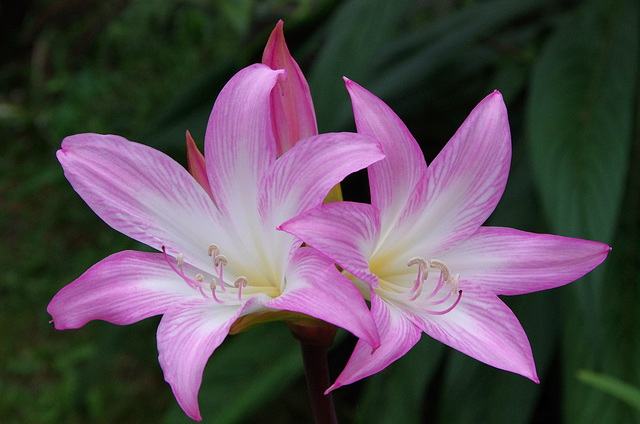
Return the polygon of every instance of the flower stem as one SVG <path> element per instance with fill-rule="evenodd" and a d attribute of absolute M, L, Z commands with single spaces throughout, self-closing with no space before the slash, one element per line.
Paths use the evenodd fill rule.
<path fill-rule="evenodd" d="M 292 334 L 300 341 L 305 371 L 307 386 L 312 409 L 316 424 L 337 424 L 337 417 L 331 393 L 324 395 L 325 390 L 330 386 L 330 380 L 326 349 L 333 343 L 337 328 L 329 324 L 323 323 L 319 326 L 308 326 L 288 324 Z"/>

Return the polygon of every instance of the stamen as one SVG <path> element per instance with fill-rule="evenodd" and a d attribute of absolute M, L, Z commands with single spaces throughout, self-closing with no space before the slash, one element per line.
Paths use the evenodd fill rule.
<path fill-rule="evenodd" d="M 429 267 L 429 261 L 423 258 L 419 257 L 413 257 L 408 261 L 407 266 L 420 265 L 421 268 L 425 269 Z"/>
<path fill-rule="evenodd" d="M 216 282 L 215 277 L 212 277 L 210 283 L 210 287 L 213 299 L 219 304 L 224 304 L 224 302 L 218 299 L 215 293 L 216 289 Z"/>
<path fill-rule="evenodd" d="M 164 246 L 162 246 L 163 255 L 165 260 L 172 270 L 177 274 L 192 288 L 198 288 L 199 284 L 195 281 L 186 276 L 182 270 L 183 262 L 182 254 L 177 254 L 177 260 L 178 268 L 170 261 Z"/>
<path fill-rule="evenodd" d="M 219 254 L 219 250 L 218 249 L 218 253 L 215 257 L 214 262 L 214 266 L 217 268 L 218 272 L 218 277 L 219 279 L 222 292 L 226 292 L 226 288 L 224 283 L 223 270 L 223 266 L 226 266 L 228 263 L 226 256 Z"/>
<path fill-rule="evenodd" d="M 429 268 L 439 270 L 440 274 L 434 288 L 428 296 L 422 296 L 420 302 L 420 308 L 425 308 L 427 313 L 435 315 L 443 315 L 454 309 L 460 301 L 463 290 L 458 290 L 458 285 L 460 274 L 453 275 L 443 261 L 436 259 L 427 260 L 419 257 L 414 257 L 408 261 L 407 266 L 418 265 L 418 273 L 414 285 L 411 290 L 402 295 L 406 301 L 406 296 L 409 296 L 409 301 L 415 301 L 421 296 L 425 281 L 427 280 Z M 431 309 L 450 302 L 451 296 L 457 293 L 457 298 L 452 305 L 445 309 L 440 311 Z M 445 285 L 452 289 L 443 296 L 438 294 Z"/>
<path fill-rule="evenodd" d="M 247 286 L 248 284 L 248 280 L 247 278 L 243 276 L 239 276 L 234 282 L 234 287 L 238 289 L 238 300 L 241 301 L 242 289 L 242 288 Z"/>
<path fill-rule="evenodd" d="M 216 294 L 217 288 L 220 287 L 222 293 L 227 293 L 223 272 L 224 267 L 228 265 L 228 261 L 227 257 L 221 254 L 218 246 L 212 243 L 208 248 L 208 255 L 213 257 L 213 263 L 217 276 L 213 276 L 209 283 L 209 287 L 211 294 L 210 298 L 205 292 L 206 288 L 205 277 L 203 274 L 199 273 L 192 279 L 185 274 L 183 269 L 184 263 L 184 257 L 182 253 L 178 253 L 175 257 L 175 261 L 167 254 L 164 246 L 162 246 L 163 255 L 165 260 L 172 270 L 182 278 L 191 288 L 199 290 L 204 298 L 210 300 L 212 299 L 220 304 L 225 304 L 224 295 L 221 300 Z M 244 276 L 240 276 L 234 281 L 233 285 L 237 290 L 238 301 L 242 301 L 242 289 L 249 285 L 248 279 Z"/>
<path fill-rule="evenodd" d="M 218 254 L 215 259 L 214 261 L 214 265 L 217 267 L 218 266 L 222 263 L 224 266 L 228 265 L 228 260 L 226 257 L 226 256 Z"/>
<path fill-rule="evenodd" d="M 444 279 L 442 273 L 441 273 L 439 277 L 438 282 L 435 287 L 433 291 L 431 292 L 427 298 L 429 298 L 429 299 L 435 296 L 440 290 L 443 287 L 444 283 Z"/>
<path fill-rule="evenodd" d="M 442 311 L 430 311 L 429 313 L 433 315 L 443 315 L 448 313 L 454 309 L 458 304 L 460 301 L 462 294 L 462 290 L 458 290 L 458 296 L 456 300 L 453 305 L 446 309 Z"/>
<path fill-rule="evenodd" d="M 452 293 L 456 293 L 458 285 L 459 275 L 458 273 L 453 279 L 451 273 L 446 265 L 442 261 L 435 259 L 431 259 L 431 267 L 441 270 L 441 274 L 446 284 L 450 285 Z"/>
<path fill-rule="evenodd" d="M 423 282 L 427 280 L 428 274 L 428 269 L 430 265 L 428 261 L 422 258 L 418 257 L 414 257 L 408 261 L 407 266 L 419 265 L 416 281 L 410 293 L 414 295 L 409 299 L 412 301 L 418 298 L 422 292 Z"/>

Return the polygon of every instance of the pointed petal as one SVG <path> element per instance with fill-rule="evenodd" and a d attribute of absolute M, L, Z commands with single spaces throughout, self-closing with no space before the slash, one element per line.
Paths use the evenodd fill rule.
<path fill-rule="evenodd" d="M 461 279 L 459 286 L 462 291 L 460 302 L 454 309 L 443 315 L 413 313 L 410 317 L 422 330 L 435 339 L 475 359 L 497 368 L 520 374 L 538 383 L 532 352 L 526 334 L 513 312 L 491 291 Z"/>
<path fill-rule="evenodd" d="M 377 284 L 377 277 L 369 271 L 369 260 L 378 242 L 380 229 L 379 215 L 375 207 L 371 205 L 343 201 L 326 204 L 308 211 L 282 224 L 279 229 L 292 234 L 329 257 L 350 273 L 372 285 Z"/>
<path fill-rule="evenodd" d="M 420 339 L 422 331 L 412 322 L 405 317 L 400 309 L 383 301 L 373 292 L 371 296 L 372 302 L 371 311 L 379 331 L 380 337 L 380 347 L 375 350 L 363 340 L 359 340 L 345 368 L 327 392 L 331 391 L 379 372 L 408 352 Z"/>
<path fill-rule="evenodd" d="M 262 182 L 260 194 L 260 214 L 267 227 L 274 227 L 304 211 L 321 204 L 331 188 L 351 173 L 361 169 L 384 157 L 378 141 L 370 137 L 352 133 L 328 133 L 301 140 L 295 146 L 276 162 Z"/>
<path fill-rule="evenodd" d="M 269 167 L 276 160 L 276 150 L 270 111 L 270 93 L 278 78 L 284 71 L 275 71 L 263 64 L 254 64 L 242 70 L 232 77 L 220 93 L 214 105 L 208 124 L 205 136 L 205 153 L 208 179 L 218 207 L 226 216 L 243 222 L 245 213 L 256 210 L 257 195 L 256 194 L 258 183 Z"/>
<path fill-rule="evenodd" d="M 211 260 L 207 255 L 207 249 L 210 243 L 229 244 L 221 230 L 220 216 L 207 193 L 182 166 L 166 155 L 152 148 L 113 135 L 79 134 L 64 139 L 57 156 L 64 169 L 65 175 L 76 191 L 98 216 L 117 231 L 159 250 L 165 245 L 169 254 L 183 253 L 186 261 L 205 270 Z"/>
<path fill-rule="evenodd" d="M 249 313 L 259 305 L 258 299 L 254 297 L 241 306 L 226 306 L 202 299 L 194 299 L 176 304 L 165 313 L 158 327 L 157 334 L 159 361 L 164 373 L 165 379 L 171 386 L 177 401 L 188 416 L 195 420 L 201 421 L 197 397 L 202 380 L 203 371 L 207 361 L 213 352 L 222 342 L 227 335 L 230 327 L 239 316 Z"/>
<path fill-rule="evenodd" d="M 360 292 L 344 275 L 339 272 L 332 261 L 311 248 L 304 247 L 297 250 L 291 259 L 287 271 L 285 288 L 281 295 L 265 304 L 267 307 L 303 313 L 343 328 L 375 347 L 379 346 L 379 338 L 368 308 Z"/>
<path fill-rule="evenodd" d="M 211 190 L 206 172 L 205 159 L 203 154 L 199 150 L 189 131 L 186 132 L 187 146 L 187 157 L 189 172 L 199 184 L 203 187 L 214 203 L 216 203 Z"/>
<path fill-rule="evenodd" d="M 481 227 L 475 234 L 441 258 L 444 262 L 467 280 L 480 284 L 500 295 L 515 295 L 553 288 L 575 281 L 604 261 L 611 248 L 605 244 L 592 241 L 546 234 L 530 233 L 509 228 L 489 227 Z"/>
<path fill-rule="evenodd" d="M 344 78 L 347 89 L 351 97 L 356 125 L 359 133 L 373 136 L 381 142 L 386 158 L 369 166 L 368 171 L 371 193 L 371 202 L 380 212 L 382 219 L 382 235 L 386 234 L 400 214 L 415 186 L 425 173 L 427 168 L 421 149 L 403 122 L 382 100 L 351 80 Z"/>
<path fill-rule="evenodd" d="M 81 276 L 58 292 L 48 305 L 47 310 L 52 317 L 56 329 L 80 328 L 90 320 L 102 320 L 121 325 L 131 324 L 148 317 L 164 313 L 174 303 L 200 294 L 188 286 L 166 263 L 162 254 L 131 251 L 124 251 L 112 255 L 95 264 Z M 185 264 L 185 272 L 194 271 Z"/>
<path fill-rule="evenodd" d="M 511 140 L 506 108 L 500 93 L 496 91 L 484 99 L 477 105 L 452 138 L 428 167 L 427 178 L 423 180 L 423 187 L 417 187 L 415 192 L 418 199 L 412 199 L 402 219 L 404 229 L 411 228 L 410 237 L 402 242 L 415 247 L 417 251 L 424 251 L 423 247 L 433 254 L 441 252 L 465 239 L 475 232 L 494 210 L 504 190 L 508 175 L 511 153 Z"/>
<path fill-rule="evenodd" d="M 317 134 L 317 127 L 314 108 L 308 84 L 298 65 L 290 54 L 284 38 L 283 29 L 283 21 L 281 19 L 272 32 L 263 53 L 262 62 L 274 70 L 281 69 L 286 69 L 286 77 L 279 79 L 271 94 L 273 123 L 277 147 L 277 155 L 281 156 L 292 147 L 299 140 Z"/>

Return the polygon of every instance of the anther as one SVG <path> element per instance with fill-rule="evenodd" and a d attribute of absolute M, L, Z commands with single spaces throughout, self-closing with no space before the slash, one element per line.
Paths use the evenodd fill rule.
<path fill-rule="evenodd" d="M 176 255 L 177 265 L 178 267 L 182 267 L 184 263 L 184 258 L 182 253 L 178 253 L 177 257 Z"/>
<path fill-rule="evenodd" d="M 410 292 L 413 296 L 409 299 L 412 301 L 416 299 L 421 295 L 423 286 L 423 282 L 427 280 L 428 274 L 428 270 L 430 266 L 429 261 L 419 257 L 415 257 L 408 260 L 407 266 L 419 265 L 418 274 L 414 286 Z"/>
<path fill-rule="evenodd" d="M 431 259 L 431 267 L 441 270 L 441 275 L 446 284 L 451 285 L 452 294 L 454 294 L 458 291 L 457 287 L 458 287 L 459 274 L 452 278 L 451 273 L 447 266 L 442 261 L 435 259 Z"/>
<path fill-rule="evenodd" d="M 217 256 L 220 254 L 220 250 L 216 244 L 210 244 L 208 248 L 208 255 L 211 256 L 214 254 Z"/>
<path fill-rule="evenodd" d="M 420 269 L 424 271 L 428 270 L 430 266 L 429 261 L 423 258 L 417 257 L 413 257 L 408 261 L 407 266 L 410 267 L 414 265 L 419 265 Z M 427 276 L 425 275 L 422 280 L 426 280 Z"/>
<path fill-rule="evenodd" d="M 224 266 L 228 265 L 228 261 L 226 257 L 226 256 L 218 254 L 217 255 L 215 258 L 214 263 L 215 266 L 220 266 L 220 264 L 224 265 Z"/>
<path fill-rule="evenodd" d="M 242 287 L 246 287 L 248 284 L 248 280 L 246 277 L 242 276 L 239 276 L 234 282 L 234 287 L 239 289 Z"/>
<path fill-rule="evenodd" d="M 248 283 L 248 279 L 247 278 L 243 276 L 239 276 L 234 282 L 234 287 L 238 289 L 238 300 L 241 300 L 242 290 L 243 287 L 247 287 Z"/>
<path fill-rule="evenodd" d="M 195 278 L 194 278 L 196 282 L 203 283 L 204 281 L 204 276 L 201 274 L 196 274 Z"/>

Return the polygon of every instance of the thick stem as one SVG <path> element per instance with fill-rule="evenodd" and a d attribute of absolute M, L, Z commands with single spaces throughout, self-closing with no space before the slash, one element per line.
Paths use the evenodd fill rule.
<path fill-rule="evenodd" d="M 319 327 L 313 326 L 301 326 L 289 324 L 289 326 L 294 336 L 300 341 L 305 369 L 306 381 L 312 409 L 316 424 L 337 424 L 337 417 L 332 396 L 331 394 L 324 395 L 325 390 L 331 385 L 327 357 L 327 348 L 333 343 L 333 339 L 337 331 L 336 327 L 327 324 Z"/>

